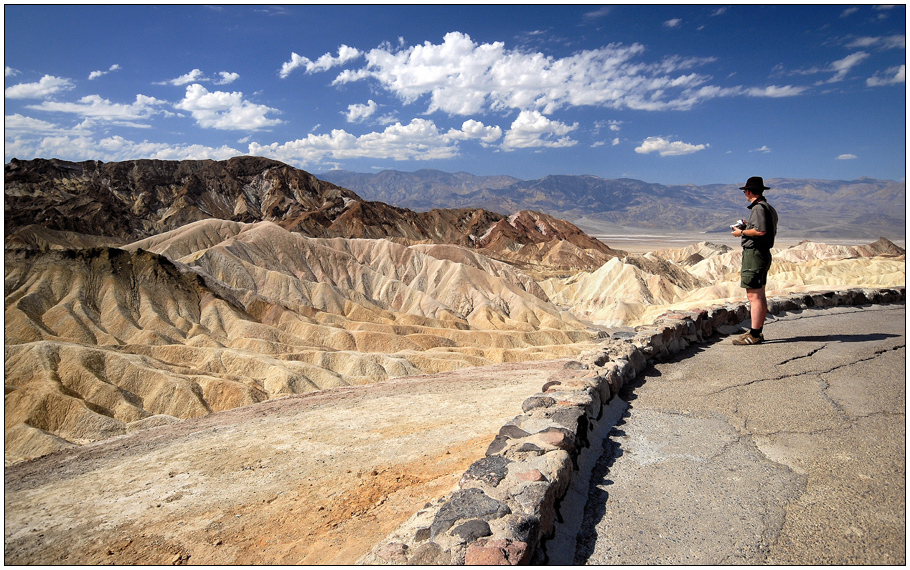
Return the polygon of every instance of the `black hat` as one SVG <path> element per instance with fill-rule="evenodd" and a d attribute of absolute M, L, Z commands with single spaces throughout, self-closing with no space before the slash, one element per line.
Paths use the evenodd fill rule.
<path fill-rule="evenodd" d="M 747 182 L 745 186 L 739 188 L 742 190 L 758 191 L 759 194 L 761 191 L 769 189 L 769 187 L 764 186 L 763 179 L 762 177 L 754 177 L 750 177 Z"/>

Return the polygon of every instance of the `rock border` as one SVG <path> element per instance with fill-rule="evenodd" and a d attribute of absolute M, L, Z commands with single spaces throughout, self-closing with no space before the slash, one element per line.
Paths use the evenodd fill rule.
<path fill-rule="evenodd" d="M 635 327 L 634 332 L 615 332 L 604 341 L 604 346 L 567 363 L 564 371 L 550 378 L 537 393 L 522 402 L 522 413 L 504 424 L 484 455 L 464 472 L 455 490 L 422 508 L 356 562 L 371 565 L 507 565 L 547 563 L 546 542 L 554 537 L 557 520 L 561 521 L 559 507 L 578 468 L 578 455 L 589 445 L 588 433 L 594 430 L 606 404 L 652 362 L 665 360 L 692 344 L 703 343 L 716 334 L 727 335 L 742 331 L 740 324 L 749 317 L 749 303 L 744 301 L 700 309 L 670 311 L 658 317 L 652 324 Z M 905 302 L 905 287 L 895 288 L 855 288 L 768 297 L 769 315 L 827 307 L 898 303 Z"/>

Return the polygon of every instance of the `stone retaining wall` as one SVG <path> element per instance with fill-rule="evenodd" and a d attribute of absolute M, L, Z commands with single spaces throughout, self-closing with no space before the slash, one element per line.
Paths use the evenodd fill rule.
<path fill-rule="evenodd" d="M 673 311 L 660 316 L 653 324 L 637 327 L 634 332 L 615 333 L 600 347 L 568 363 L 564 372 L 549 379 L 538 393 L 524 400 L 521 414 L 504 424 L 482 458 L 472 464 L 463 474 L 455 491 L 427 505 L 360 559 L 359 564 L 455 565 L 546 564 L 546 544 L 554 535 L 560 504 L 577 470 L 577 459 L 582 449 L 590 445 L 587 436 L 601 416 L 604 405 L 653 361 L 661 361 L 695 343 L 701 343 L 716 333 L 727 335 L 741 330 L 739 325 L 750 316 L 747 301 L 691 311 Z M 905 288 L 863 289 L 794 294 L 768 299 L 770 315 L 810 308 L 905 302 Z"/>

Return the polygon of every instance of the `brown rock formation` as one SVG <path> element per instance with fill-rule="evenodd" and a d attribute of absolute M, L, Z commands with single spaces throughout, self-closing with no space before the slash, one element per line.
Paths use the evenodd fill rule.
<path fill-rule="evenodd" d="M 35 223 L 48 229 L 113 238 L 125 242 L 157 235 L 197 221 L 212 218 L 247 223 L 267 221 L 310 237 L 393 238 L 416 242 L 444 243 L 485 250 L 486 254 L 512 262 L 527 261 L 536 266 L 554 263 L 558 269 L 593 269 L 618 253 L 568 223 L 539 213 L 524 212 L 510 217 L 480 209 L 435 210 L 420 213 L 378 202 L 365 202 L 352 191 L 317 179 L 311 174 L 270 159 L 246 156 L 223 160 L 178 161 L 140 160 L 112 163 L 89 161 L 76 163 L 57 160 L 12 161 L 5 167 L 5 215 L 7 236 Z M 564 246 L 571 243 L 572 254 L 549 255 L 552 249 Z"/>

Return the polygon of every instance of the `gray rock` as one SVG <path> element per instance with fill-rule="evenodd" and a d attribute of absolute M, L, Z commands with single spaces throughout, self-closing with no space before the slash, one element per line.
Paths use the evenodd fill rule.
<path fill-rule="evenodd" d="M 589 447 L 588 435 L 589 421 L 583 409 L 572 406 L 559 406 L 553 413 L 549 415 L 550 419 L 559 425 L 576 434 L 576 439 L 580 447 Z"/>
<path fill-rule="evenodd" d="M 461 479 L 462 484 L 471 481 L 475 481 L 495 487 L 505 478 L 508 473 L 508 466 L 512 461 L 502 456 L 496 455 L 492 455 L 476 461 L 466 470 Z"/>
<path fill-rule="evenodd" d="M 432 541 L 421 545 L 416 548 L 413 554 L 408 560 L 408 565 L 451 565 L 451 556 L 440 546 Z"/>
<path fill-rule="evenodd" d="M 395 564 L 405 564 L 409 561 L 407 559 L 408 545 L 400 542 L 392 542 L 378 549 L 376 555 L 384 561 Z"/>
<path fill-rule="evenodd" d="M 503 435 L 497 435 L 494 439 L 490 444 L 485 452 L 485 456 L 494 456 L 500 453 L 508 447 L 508 443 L 511 438 L 507 436 Z"/>
<path fill-rule="evenodd" d="M 507 423 L 500 429 L 498 435 L 500 435 L 509 438 L 514 438 L 516 439 L 528 436 L 530 433 L 522 429 L 516 425 L 512 423 Z"/>
<path fill-rule="evenodd" d="M 561 386 L 562 382 L 558 380 L 553 380 L 555 381 L 549 381 L 545 383 L 541 389 L 541 392 L 545 393 L 551 388 L 555 386 Z"/>
<path fill-rule="evenodd" d="M 528 544 L 536 544 L 538 540 L 540 531 L 540 520 L 535 516 L 523 513 L 514 513 L 504 517 L 498 521 L 497 528 L 498 534 L 515 541 L 524 542 Z"/>
<path fill-rule="evenodd" d="M 454 491 L 437 513 L 431 527 L 431 540 L 439 534 L 447 531 L 460 520 L 479 519 L 487 521 L 502 517 L 512 512 L 507 505 L 488 496 L 480 489 L 473 488 Z"/>
<path fill-rule="evenodd" d="M 547 453 L 541 456 L 526 460 L 523 464 L 529 468 L 535 468 L 541 472 L 556 488 L 556 495 L 559 499 L 565 495 L 571 482 L 574 467 L 571 455 L 566 450 L 555 450 Z"/>
<path fill-rule="evenodd" d="M 800 304 L 796 301 L 788 297 L 774 297 L 768 300 L 769 312 L 773 314 L 779 314 L 783 312 L 800 310 Z"/>
<path fill-rule="evenodd" d="M 533 396 L 526 399 L 522 404 L 523 413 L 539 407 L 547 407 L 555 405 L 556 401 L 554 398 L 547 396 Z"/>
<path fill-rule="evenodd" d="M 522 513 L 527 513 L 539 519 L 540 531 L 543 536 L 552 537 L 557 517 L 556 506 L 556 486 L 548 482 L 526 483 L 517 489 L 517 494 L 513 495 L 512 499 L 520 508 Z"/>
<path fill-rule="evenodd" d="M 529 442 L 525 442 L 512 448 L 508 449 L 504 452 L 505 456 L 518 462 L 522 462 L 534 457 L 537 457 L 545 454 L 545 450 L 533 443 Z"/>
<path fill-rule="evenodd" d="M 450 534 L 458 537 L 467 543 L 483 537 L 492 536 L 492 532 L 488 522 L 478 519 L 473 519 L 454 527 Z"/>

